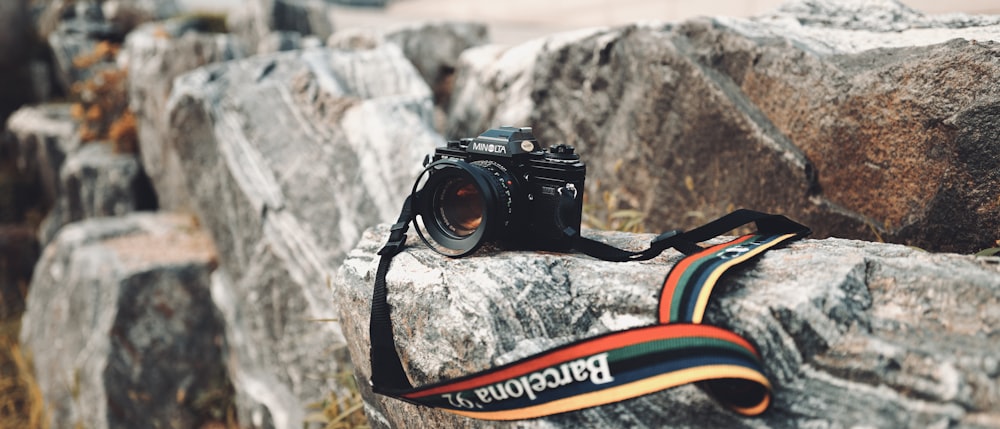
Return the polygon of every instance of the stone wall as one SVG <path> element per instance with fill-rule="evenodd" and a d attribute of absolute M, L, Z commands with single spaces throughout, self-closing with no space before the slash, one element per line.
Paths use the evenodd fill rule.
<path fill-rule="evenodd" d="M 136 154 L 80 138 L 79 115 L 70 105 L 42 104 L 14 114 L 0 143 L 0 178 L 17 177 L 15 204 L 17 228 L 0 227 L 0 247 L 28 257 L 0 259 L 5 303 L 19 299 L 34 253 L 45 246 L 31 282 L 21 339 L 31 353 L 54 426 L 122 427 L 224 423 L 253 428 L 320 427 L 313 404 L 335 402 L 340 409 L 356 407 L 343 374 L 356 374 L 371 426 L 544 427 L 613 426 L 924 426 L 999 427 L 994 341 L 1000 279 L 995 259 L 925 252 L 882 240 L 938 251 L 973 252 L 1000 240 L 1000 153 L 996 152 L 1000 17 L 927 16 L 893 1 L 854 3 L 791 2 L 774 14 L 747 19 L 705 18 L 678 23 L 647 23 L 558 34 L 515 46 L 491 45 L 481 23 L 432 23 L 362 32 L 338 31 L 320 1 L 259 1 L 221 27 L 212 17 L 164 18 L 166 11 L 135 1 L 132 20 L 86 1 L 72 7 L 53 0 L 38 21 L 57 57 L 47 66 L 66 84 L 104 69 L 124 72 L 139 145 Z M 448 138 L 467 137 L 499 125 L 533 126 L 543 145 L 574 144 L 587 164 L 587 226 L 611 225 L 624 214 L 649 232 L 694 226 L 737 207 L 783 213 L 814 228 L 814 238 L 777 251 L 727 279 L 710 307 L 709 321 L 736 330 L 760 345 L 777 392 L 771 412 L 753 420 L 722 412 L 696 388 L 684 387 L 605 407 L 506 426 L 468 420 L 374 396 L 367 388 L 367 315 L 375 251 L 393 220 L 421 168 L 421 159 Z M 655 285 L 679 255 L 669 252 L 647 263 L 608 264 L 575 254 L 485 251 L 463 260 L 444 259 L 416 245 L 398 258 L 389 277 L 400 350 L 411 377 L 419 383 L 475 371 L 578 338 L 648 322 Z M 105 41 L 123 42 L 117 58 L 103 57 L 90 67 L 67 67 L 79 51 Z M 589 230 L 588 234 L 634 248 L 650 237 Z M 139 385 L 127 373 L 173 380 Z M 207 356 L 201 367 L 184 356 Z"/>

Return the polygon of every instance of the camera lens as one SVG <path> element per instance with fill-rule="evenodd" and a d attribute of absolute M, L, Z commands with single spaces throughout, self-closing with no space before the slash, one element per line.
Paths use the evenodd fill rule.
<path fill-rule="evenodd" d="M 483 218 L 483 206 L 482 193 L 470 179 L 466 177 L 451 178 L 441 186 L 435 190 L 434 200 L 437 207 L 436 218 L 438 224 L 452 233 L 459 238 L 470 236 L 481 225 Z"/>
<path fill-rule="evenodd" d="M 457 257 L 472 253 L 485 242 L 494 238 L 506 227 L 512 211 L 511 188 L 515 183 L 503 167 L 491 162 L 479 161 L 472 163 L 460 160 L 445 159 L 434 162 L 426 167 L 424 173 L 414 186 L 415 193 L 423 177 L 427 177 L 416 203 L 416 209 L 426 234 L 418 226 L 417 231 L 421 239 L 434 250 L 448 256 Z"/>

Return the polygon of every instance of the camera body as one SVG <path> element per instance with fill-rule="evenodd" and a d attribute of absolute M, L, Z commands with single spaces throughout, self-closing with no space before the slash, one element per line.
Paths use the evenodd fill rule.
<path fill-rule="evenodd" d="M 505 247 L 522 249 L 566 251 L 572 247 L 571 235 L 580 229 L 586 167 L 571 145 L 560 144 L 547 149 L 539 144 L 528 127 L 501 127 L 488 130 L 476 137 L 450 141 L 425 159 L 427 180 L 417 199 L 417 211 L 434 243 L 421 236 L 434 249 L 449 256 L 463 256 L 473 251 L 485 242 L 496 242 Z M 432 244 L 443 246 L 445 251 Z"/>

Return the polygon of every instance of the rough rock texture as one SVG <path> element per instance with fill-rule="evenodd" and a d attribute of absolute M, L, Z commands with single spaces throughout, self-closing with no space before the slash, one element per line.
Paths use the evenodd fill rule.
<path fill-rule="evenodd" d="M 369 225 L 394 219 L 421 166 L 421 158 L 444 140 L 430 129 L 431 92 L 397 47 L 388 45 L 371 50 L 349 51 L 315 49 L 268 55 L 204 67 L 176 79 L 169 105 L 169 146 L 177 152 L 198 217 L 215 238 L 224 272 L 217 277 L 213 292 L 226 318 L 228 334 L 234 339 L 230 365 L 241 422 L 258 427 L 299 428 L 305 416 L 305 406 L 342 389 L 333 382 L 337 373 L 350 370 L 339 323 L 334 322 L 340 300 L 327 287 L 342 259 Z"/>
<path fill-rule="evenodd" d="M 59 173 L 68 154 L 80 146 L 80 140 L 76 133 L 76 126 L 71 116 L 69 104 L 45 104 L 40 106 L 23 107 L 13 114 L 7 122 L 7 128 L 12 140 L 8 143 L 10 155 L 15 159 L 17 173 L 21 178 L 39 184 L 40 192 L 36 197 L 44 207 L 52 207 L 60 191 Z"/>
<path fill-rule="evenodd" d="M 997 388 L 1000 346 L 1000 259 L 934 254 L 898 245 L 831 239 L 805 240 L 771 251 L 745 269 L 734 270 L 721 281 L 706 312 L 706 322 L 734 330 L 758 346 L 776 394 L 770 410 L 756 418 L 743 418 L 722 408 L 694 386 L 684 386 L 629 401 L 536 420 L 505 423 L 474 421 L 364 392 L 371 423 L 377 427 L 991 427 L 1000 426 L 1000 392 Z M 662 277 L 682 256 L 671 249 L 649 262 L 611 263 L 580 255 L 486 250 L 464 259 L 447 259 L 420 245 L 413 245 L 394 259 L 387 278 L 397 347 L 411 381 L 422 384 L 496 366 L 578 339 L 655 322 L 654 312 Z M 389 234 L 387 225 L 367 231 L 341 268 L 336 287 L 343 301 L 341 318 L 359 380 L 369 379 L 368 328 L 371 292 L 378 260 L 375 254 Z M 653 236 L 590 231 L 584 234 L 624 248 L 643 248 Z"/>
<path fill-rule="evenodd" d="M 487 47 L 466 51 L 459 66 L 446 134 L 451 138 L 466 137 L 498 124 L 528 124 L 547 144 L 568 143 L 578 146 L 588 164 L 589 194 L 614 191 L 625 207 L 643 211 L 649 231 L 690 227 L 739 206 L 791 214 L 812 226 L 818 235 L 890 240 L 935 250 L 968 251 L 989 247 L 1000 234 L 1000 152 L 995 144 L 1000 93 L 1000 17 L 926 16 L 892 0 L 834 3 L 803 1 L 789 3 L 774 15 L 745 19 L 697 19 L 674 25 L 647 24 L 563 34 L 509 48 Z"/>
<path fill-rule="evenodd" d="M 96 219 L 68 225 L 45 251 L 35 271 L 22 324 L 21 344 L 33 357 L 37 382 L 50 412 L 50 427 L 123 428 L 146 427 L 198 427 L 205 423 L 222 420 L 232 394 L 223 365 L 224 333 L 221 316 L 212 302 L 209 283 L 216 256 L 209 237 L 199 229 L 190 216 L 137 214 L 111 219 Z"/>
<path fill-rule="evenodd" d="M 60 193 L 52 210 L 41 226 L 38 239 L 44 244 L 49 242 L 63 225 L 76 221 L 90 218 L 120 216 L 134 211 L 153 210 L 157 208 L 155 199 L 149 180 L 144 174 L 137 158 L 131 155 L 114 153 L 109 143 L 94 142 L 82 146 L 68 155 L 60 171 Z"/>
<path fill-rule="evenodd" d="M 199 31 L 202 25 L 197 18 L 178 18 L 166 21 L 146 24 L 129 33 L 118 59 L 119 63 L 129 73 L 128 90 L 131 111 L 136 115 L 140 150 L 144 170 L 154 184 L 159 204 L 165 210 L 192 211 L 191 199 L 186 190 L 184 183 L 185 174 L 176 155 L 166 143 L 165 137 L 168 133 L 169 120 L 166 110 L 166 105 L 175 77 L 206 64 L 246 57 L 245 49 L 232 35 Z"/>

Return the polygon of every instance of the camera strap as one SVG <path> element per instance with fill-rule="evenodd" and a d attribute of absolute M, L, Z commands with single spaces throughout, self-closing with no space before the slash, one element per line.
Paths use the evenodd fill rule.
<path fill-rule="evenodd" d="M 563 232 L 574 237 L 577 250 L 600 259 L 612 261 L 634 261 L 651 259 L 667 248 L 674 248 L 687 255 L 666 274 L 659 298 L 657 324 L 587 338 L 475 374 L 415 387 L 409 382 L 395 348 L 385 279 L 392 258 L 404 248 L 408 225 L 414 218 L 411 198 L 407 198 L 398 222 L 392 226 L 389 241 L 379 252 L 381 258 L 376 275 L 370 324 L 372 389 L 376 393 L 478 419 L 511 420 L 535 418 L 622 401 L 685 384 L 696 383 L 717 400 L 742 415 L 759 415 L 770 403 L 770 383 L 764 374 L 760 354 L 750 342 L 730 330 L 701 323 L 712 291 L 724 273 L 774 247 L 809 234 L 809 229 L 782 216 L 741 209 L 689 232 L 671 231 L 655 238 L 648 249 L 639 252 L 627 251 L 580 236 L 578 231 L 568 229 Z M 699 244 L 750 222 L 757 224 L 757 232 L 705 248 Z"/>

